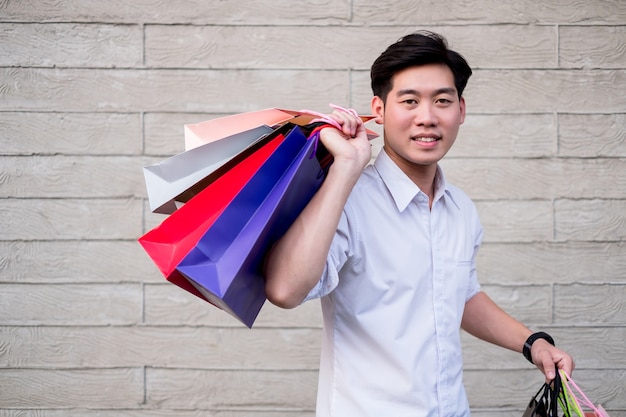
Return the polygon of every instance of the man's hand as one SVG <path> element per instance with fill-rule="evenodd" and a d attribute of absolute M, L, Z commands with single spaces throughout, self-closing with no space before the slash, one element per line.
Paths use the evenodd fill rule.
<path fill-rule="evenodd" d="M 324 145 L 333 156 L 334 161 L 330 169 L 339 170 L 337 169 L 345 170 L 358 176 L 371 159 L 371 148 L 363 121 L 358 117 L 351 113 L 340 110 L 335 110 L 328 116 L 337 122 L 342 127 L 341 131 L 331 127 L 323 129 L 320 133 L 320 139 Z"/>
<path fill-rule="evenodd" d="M 570 355 L 564 351 L 555 347 L 545 340 L 543 339 L 538 339 L 531 345 L 531 355 L 534 363 L 540 371 L 544 373 L 547 382 L 553 380 L 557 369 L 562 369 L 570 376 L 575 367 L 574 361 Z"/>

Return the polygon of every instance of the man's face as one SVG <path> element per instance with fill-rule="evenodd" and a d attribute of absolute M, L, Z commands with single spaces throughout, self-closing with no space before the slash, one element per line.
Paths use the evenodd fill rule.
<path fill-rule="evenodd" d="M 428 167 L 435 167 L 454 144 L 459 128 L 465 117 L 465 103 L 463 99 L 459 100 L 452 71 L 445 65 L 432 64 L 424 66 L 411 67 L 397 73 L 392 80 L 394 86 L 388 94 L 385 104 L 379 96 L 372 99 L 372 109 L 378 123 L 384 123 L 384 142 L 387 153 L 406 173 L 418 171 Z"/>

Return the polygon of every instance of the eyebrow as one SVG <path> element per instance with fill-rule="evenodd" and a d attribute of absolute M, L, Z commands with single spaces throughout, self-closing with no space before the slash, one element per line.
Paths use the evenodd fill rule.
<path fill-rule="evenodd" d="M 435 90 L 434 95 L 437 96 L 435 95 L 445 94 L 456 95 L 457 91 L 455 88 L 448 87 L 445 87 Z M 421 94 L 418 90 L 412 89 L 402 89 L 404 90 L 399 90 L 396 94 L 396 96 L 409 95 L 421 95 Z"/>

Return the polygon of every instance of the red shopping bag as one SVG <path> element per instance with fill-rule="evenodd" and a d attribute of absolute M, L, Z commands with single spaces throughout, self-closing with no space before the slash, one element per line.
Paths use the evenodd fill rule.
<path fill-rule="evenodd" d="M 285 135 L 292 127 L 286 124 L 269 136 L 266 143 L 223 174 L 187 203 L 168 217 L 158 226 L 139 238 L 139 242 L 165 277 L 169 281 L 203 299 L 209 301 L 174 268 L 194 246 L 200 238 L 238 194 L 247 195 L 256 191 L 247 185 L 251 178 L 260 171 L 265 175 L 272 177 L 277 181 L 289 165 L 300 149 L 285 139 Z"/>

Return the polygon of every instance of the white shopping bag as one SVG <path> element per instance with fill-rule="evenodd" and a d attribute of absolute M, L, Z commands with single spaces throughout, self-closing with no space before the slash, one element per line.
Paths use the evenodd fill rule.
<path fill-rule="evenodd" d="M 259 142 L 275 129 L 268 126 L 262 125 L 254 128 L 209 142 L 176 155 L 156 164 L 145 166 L 143 170 L 151 211 L 156 213 L 171 214 L 181 205 L 211 182 L 210 176 L 239 156 L 244 157 L 245 151 Z"/>

